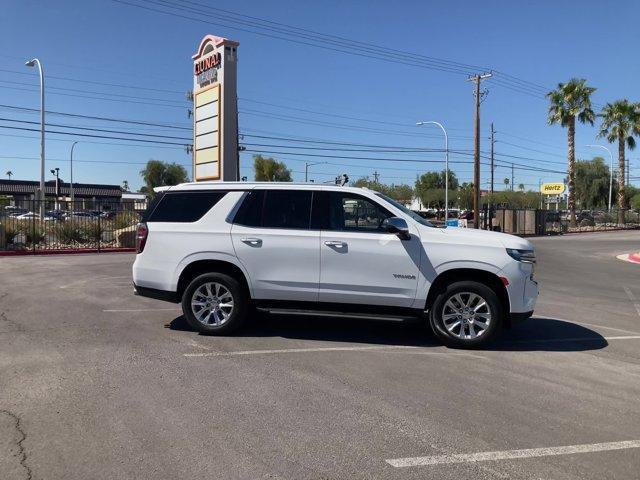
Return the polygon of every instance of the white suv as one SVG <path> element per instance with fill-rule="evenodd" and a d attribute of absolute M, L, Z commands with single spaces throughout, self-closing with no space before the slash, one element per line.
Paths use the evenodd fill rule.
<path fill-rule="evenodd" d="M 182 304 L 184 315 L 193 329 L 212 334 L 227 334 L 241 325 L 253 307 L 287 313 L 351 316 L 426 317 L 436 335 L 447 345 L 479 346 L 494 338 L 500 327 L 509 326 L 513 320 L 531 317 L 538 294 L 538 285 L 533 279 L 535 259 L 532 244 L 523 238 L 499 233 L 458 228 L 438 228 L 392 199 L 369 189 L 325 185 L 282 183 L 239 183 L 201 182 L 161 188 L 138 227 L 138 252 L 132 271 L 137 294 Z"/>

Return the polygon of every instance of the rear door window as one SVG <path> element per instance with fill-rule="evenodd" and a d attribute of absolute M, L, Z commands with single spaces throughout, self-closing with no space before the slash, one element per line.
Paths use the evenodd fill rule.
<path fill-rule="evenodd" d="M 312 192 L 303 190 L 254 190 L 247 195 L 234 220 L 235 224 L 253 227 L 291 229 L 309 229 L 311 213 Z"/>
<path fill-rule="evenodd" d="M 217 203 L 222 199 L 227 192 L 223 191 L 211 190 L 213 191 L 187 192 L 166 192 L 164 194 L 148 217 L 148 222 L 174 222 L 185 223 L 194 222 L 200 219 Z"/>

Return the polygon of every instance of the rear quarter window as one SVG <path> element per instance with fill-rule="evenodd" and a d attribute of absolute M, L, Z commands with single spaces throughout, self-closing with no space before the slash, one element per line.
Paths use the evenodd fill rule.
<path fill-rule="evenodd" d="M 154 209 L 149 212 L 147 222 L 176 222 L 185 223 L 194 222 L 200 219 L 217 203 L 226 195 L 227 191 L 213 191 L 193 192 L 165 192 L 157 202 Z"/>

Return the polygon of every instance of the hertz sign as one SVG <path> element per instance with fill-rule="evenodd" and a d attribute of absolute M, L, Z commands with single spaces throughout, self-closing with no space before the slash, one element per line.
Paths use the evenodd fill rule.
<path fill-rule="evenodd" d="M 565 192 L 565 183 L 545 183 L 541 185 L 540 193 L 547 195 L 559 195 Z"/>

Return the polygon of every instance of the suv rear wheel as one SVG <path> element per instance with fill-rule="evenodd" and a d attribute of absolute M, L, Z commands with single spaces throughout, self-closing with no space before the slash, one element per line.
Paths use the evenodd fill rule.
<path fill-rule="evenodd" d="M 182 308 L 186 319 L 190 326 L 198 331 L 209 334 L 227 334 L 241 326 L 247 316 L 248 306 L 248 297 L 244 290 L 237 280 L 227 275 L 219 273 L 207 273 L 199 276 L 191 281 L 185 290 L 182 297 Z"/>
<path fill-rule="evenodd" d="M 429 311 L 429 318 L 430 324 L 436 336 L 447 345 L 462 347 L 479 347 L 485 345 L 494 339 L 498 331 L 504 315 L 502 306 L 496 294 L 492 289 L 481 283 L 473 281 L 462 281 L 450 284 L 443 292 L 438 295 Z"/>

